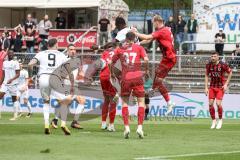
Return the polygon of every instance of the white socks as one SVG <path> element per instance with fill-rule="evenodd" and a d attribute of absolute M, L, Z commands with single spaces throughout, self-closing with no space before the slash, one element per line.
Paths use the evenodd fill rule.
<path fill-rule="evenodd" d="M 50 105 L 46 103 L 44 103 L 43 106 L 43 111 L 44 117 L 45 127 L 49 126 L 49 118 L 50 112 L 49 114 L 50 110 Z"/>
<path fill-rule="evenodd" d="M 17 118 L 18 112 L 22 112 L 21 111 L 20 105 L 18 101 L 17 101 L 13 103 L 14 111 L 14 118 Z"/>
<path fill-rule="evenodd" d="M 28 100 L 27 104 L 28 112 L 31 113 L 32 113 L 32 108 L 30 102 Z"/>

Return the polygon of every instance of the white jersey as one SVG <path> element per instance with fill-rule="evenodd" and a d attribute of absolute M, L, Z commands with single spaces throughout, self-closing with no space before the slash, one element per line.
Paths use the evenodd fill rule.
<path fill-rule="evenodd" d="M 26 84 L 26 79 L 30 78 L 29 77 L 28 72 L 24 69 L 23 68 L 20 72 L 20 75 L 18 79 L 18 85 L 21 86 Z"/>
<path fill-rule="evenodd" d="M 16 76 L 16 71 L 19 70 L 20 70 L 20 66 L 18 62 L 14 60 L 9 60 L 11 61 L 4 61 L 3 64 L 3 70 L 5 71 L 5 75 L 4 79 L 3 84 L 10 85 L 14 85 L 18 84 L 18 79 L 15 79 L 14 82 L 13 80 L 11 84 L 7 84 L 8 80 L 9 80 Z"/>
<path fill-rule="evenodd" d="M 48 50 L 44 51 L 37 53 L 35 57 L 33 58 L 37 59 L 40 64 L 39 75 L 44 74 L 49 74 L 53 73 L 55 69 L 56 69 L 68 60 L 67 56 L 63 53 L 59 51 L 55 50 Z"/>
<path fill-rule="evenodd" d="M 132 28 L 131 27 L 127 27 L 123 29 L 118 32 L 116 38 L 115 39 L 122 43 L 124 42 L 126 38 L 126 34 L 132 30 Z M 138 38 L 136 38 L 135 42 L 139 42 Z"/>

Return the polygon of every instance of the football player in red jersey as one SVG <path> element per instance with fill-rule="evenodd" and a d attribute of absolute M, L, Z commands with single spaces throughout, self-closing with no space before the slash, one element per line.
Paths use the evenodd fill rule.
<path fill-rule="evenodd" d="M 166 113 L 166 115 L 167 115 L 172 112 L 172 110 L 175 105 L 175 103 L 170 100 L 170 96 L 169 96 L 167 88 L 163 85 L 163 81 L 164 79 L 168 74 L 174 66 L 176 63 L 176 53 L 174 49 L 174 38 L 170 27 L 165 27 L 164 24 L 162 17 L 158 15 L 157 15 L 153 17 L 153 24 L 156 29 L 156 31 L 151 34 L 147 35 L 145 34 L 141 34 L 135 31 L 134 30 L 135 35 L 146 42 L 146 41 L 150 42 L 155 39 L 159 42 L 159 46 L 161 50 L 163 57 L 158 67 L 155 72 L 155 76 L 153 86 L 153 91 L 155 90 L 159 90 L 159 91 L 162 95 L 167 103 L 168 109 Z"/>
<path fill-rule="evenodd" d="M 100 81 L 104 97 L 104 100 L 102 108 L 102 129 L 109 129 L 107 130 L 111 132 L 115 131 L 114 124 L 114 122 L 116 114 L 116 110 L 117 100 L 114 99 L 115 95 L 116 97 L 117 91 L 115 87 L 114 88 L 110 80 L 110 71 L 108 67 L 108 65 L 112 58 L 114 54 L 114 50 L 116 46 L 116 44 L 114 43 L 108 43 L 105 50 L 102 54 L 101 56 L 101 60 L 102 60 L 104 65 L 103 66 L 100 73 Z M 109 113 L 109 125 L 107 128 L 106 118 L 107 120 L 108 115 Z M 110 105 L 110 109 L 109 107 Z"/>
<path fill-rule="evenodd" d="M 205 94 L 209 96 L 209 110 L 212 120 L 211 130 L 212 129 L 216 128 L 217 129 L 221 129 L 222 125 L 222 116 L 223 110 L 222 105 L 222 101 L 225 90 L 226 91 L 232 76 L 232 71 L 229 66 L 225 63 L 221 61 L 219 61 L 219 54 L 216 52 L 214 52 L 211 57 L 211 62 L 210 62 L 206 65 L 205 84 Z M 215 113 L 214 102 L 216 98 L 216 102 L 218 109 L 218 113 L 219 119 L 217 124 L 215 117 Z M 224 77 L 226 72 L 228 75 L 226 82 Z M 208 80 L 210 77 L 210 87 L 208 90 Z"/>
<path fill-rule="evenodd" d="M 110 63 L 111 77 L 115 80 L 115 76 L 112 69 L 114 64 L 119 60 L 121 61 L 122 71 L 121 82 L 121 86 L 122 108 L 122 115 L 124 123 L 125 128 L 124 135 L 125 138 L 129 138 L 130 131 L 128 117 L 129 117 L 128 104 L 131 93 L 133 93 L 133 95 L 137 97 L 138 105 L 138 126 L 137 131 L 136 131 L 139 136 L 139 138 L 143 138 L 144 136 L 142 127 L 144 119 L 145 106 L 144 101 L 145 93 L 144 88 L 143 75 L 141 69 L 141 59 L 144 60 L 145 66 L 145 73 L 149 75 L 148 66 L 148 58 L 144 48 L 134 43 L 135 38 L 135 34 L 131 32 L 130 32 L 126 34 L 126 43 L 121 47 L 116 49 L 114 55 L 112 59 L 112 63 Z"/>

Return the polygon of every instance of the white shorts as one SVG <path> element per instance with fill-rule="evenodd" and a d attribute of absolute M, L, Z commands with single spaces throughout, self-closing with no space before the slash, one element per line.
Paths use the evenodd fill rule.
<path fill-rule="evenodd" d="M 40 92 L 43 99 L 48 101 L 49 100 L 50 100 L 51 89 L 49 85 L 49 81 L 50 75 L 46 74 L 42 74 L 41 76 L 40 74 L 39 81 Z"/>
<path fill-rule="evenodd" d="M 25 87 L 23 84 L 22 86 L 18 86 L 17 96 L 20 98 L 28 99 L 29 97 L 29 91 L 27 87 L 27 90 L 23 91 L 22 90 L 23 87 Z"/>
<path fill-rule="evenodd" d="M 12 96 L 17 96 L 17 90 L 18 92 L 17 84 L 15 85 L 10 85 L 2 84 L 1 89 L 0 87 L 0 92 L 2 92 L 8 94 Z"/>

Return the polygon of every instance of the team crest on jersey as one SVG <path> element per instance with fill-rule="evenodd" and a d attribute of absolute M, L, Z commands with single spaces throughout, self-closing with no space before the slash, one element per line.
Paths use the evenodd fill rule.
<path fill-rule="evenodd" d="M 218 67 L 218 71 L 220 72 L 221 71 L 221 67 Z"/>

